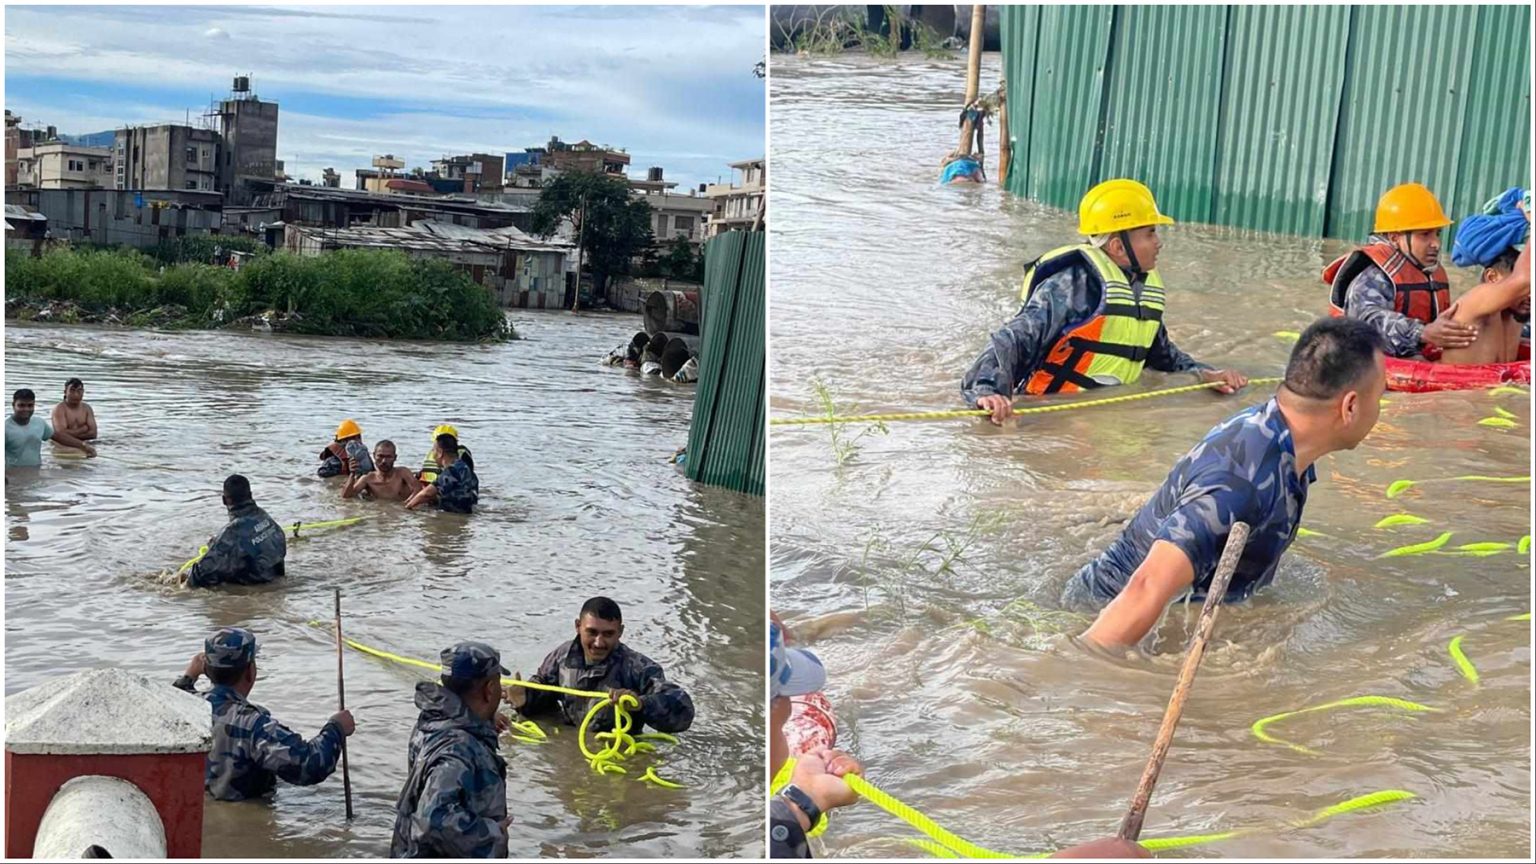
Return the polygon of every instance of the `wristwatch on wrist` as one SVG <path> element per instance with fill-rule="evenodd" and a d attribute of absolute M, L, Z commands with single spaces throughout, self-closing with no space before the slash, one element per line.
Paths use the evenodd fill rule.
<path fill-rule="evenodd" d="M 807 818 L 809 825 L 814 827 L 822 817 L 822 811 L 809 794 L 792 783 L 780 791 L 780 796 L 799 809 Z"/>

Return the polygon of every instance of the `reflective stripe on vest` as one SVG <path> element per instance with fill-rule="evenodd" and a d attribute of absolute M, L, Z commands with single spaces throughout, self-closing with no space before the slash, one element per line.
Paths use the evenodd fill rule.
<path fill-rule="evenodd" d="M 1156 270 L 1146 275 L 1145 282 L 1135 285 L 1103 251 L 1086 243 L 1053 249 L 1031 264 L 1026 271 L 1022 294 L 1026 302 L 1036 286 L 1054 274 L 1074 265 L 1087 265 L 1086 270 L 1096 277 L 1103 296 L 1097 313 L 1086 322 L 1064 333 L 1051 348 L 1042 366 L 1028 381 L 1024 392 L 1036 395 L 1102 387 L 1107 380 L 1127 384 L 1138 381 L 1150 348 L 1159 331 L 1166 302 L 1165 288 Z"/>
<path fill-rule="evenodd" d="M 1373 241 L 1330 263 L 1323 273 L 1323 281 L 1330 285 L 1330 306 L 1335 317 L 1346 314 L 1347 288 L 1356 278 L 1371 266 L 1376 266 L 1394 285 L 1394 311 L 1426 324 L 1430 323 L 1451 305 L 1447 272 L 1439 264 L 1431 274 L 1427 274 L 1394 246 L 1384 241 Z"/>

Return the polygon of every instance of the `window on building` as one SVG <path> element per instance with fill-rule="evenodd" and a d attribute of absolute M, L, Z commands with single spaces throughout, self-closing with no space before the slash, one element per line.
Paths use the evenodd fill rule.
<path fill-rule="evenodd" d="M 185 148 L 187 162 L 195 164 L 198 160 L 198 149 L 194 146 L 188 146 Z"/>
<path fill-rule="evenodd" d="M 198 183 L 196 179 L 188 179 L 185 184 L 185 189 L 190 190 L 198 190 Z"/>
<path fill-rule="evenodd" d="M 92 172 L 97 172 L 100 163 L 96 160 L 89 160 L 87 164 L 88 164 L 88 170 Z"/>
<path fill-rule="evenodd" d="M 68 162 L 68 170 L 72 172 L 83 172 L 85 169 L 84 161 L 71 159 L 66 162 Z"/>
<path fill-rule="evenodd" d="M 657 221 L 656 233 L 661 236 L 665 236 L 668 231 L 668 223 L 670 217 L 666 214 L 658 214 Z"/>
<path fill-rule="evenodd" d="M 675 227 L 677 231 L 691 234 L 694 228 L 694 217 L 690 216 L 679 215 L 675 217 Z"/>

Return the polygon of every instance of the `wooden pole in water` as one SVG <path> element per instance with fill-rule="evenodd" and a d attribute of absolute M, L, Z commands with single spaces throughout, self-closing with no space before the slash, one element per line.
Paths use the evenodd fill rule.
<path fill-rule="evenodd" d="M 1146 810 L 1166 756 L 1213 627 L 1216 613 L 1245 546 L 1250 527 L 1244 522 L 1234 522 L 1207 595 L 1196 630 L 1187 650 L 1186 656 L 1155 741 L 1152 753 L 1118 833 L 1120 838 L 1134 842 L 1139 838 Z"/>
<path fill-rule="evenodd" d="M 979 93 L 981 56 L 984 39 L 984 28 L 985 6 L 975 4 L 972 9 L 966 92 L 964 106 L 969 107 L 977 98 Z M 964 156 L 969 156 L 972 151 L 974 132 L 973 124 L 967 120 L 961 126 L 959 146 L 957 152 Z"/>
<path fill-rule="evenodd" d="M 999 185 L 1006 184 L 1011 164 L 1011 149 L 1012 139 L 1009 128 L 1007 108 L 1008 104 L 1007 83 L 1005 77 L 1000 83 L 999 91 L 1000 95 L 998 124 L 999 130 L 999 154 L 998 181 Z"/>
<path fill-rule="evenodd" d="M 337 678 L 339 710 L 345 711 L 344 673 L 343 668 L 343 641 L 340 596 L 340 588 L 334 588 L 334 605 L 337 665 Z M 342 768 L 346 819 L 350 822 L 354 817 L 350 781 L 346 737 L 343 735 L 341 747 L 341 764 Z"/>

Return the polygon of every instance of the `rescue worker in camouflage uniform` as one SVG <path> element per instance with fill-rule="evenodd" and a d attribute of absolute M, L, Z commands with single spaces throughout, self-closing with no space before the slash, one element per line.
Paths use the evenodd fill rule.
<path fill-rule="evenodd" d="M 418 682 L 414 702 L 421 712 L 408 744 L 408 776 L 399 796 L 390 852 L 391 858 L 505 858 L 508 854 L 506 784 L 506 763 L 498 753 L 496 714 L 502 695 L 501 677 L 507 674 L 494 647 L 478 642 L 463 642 L 441 652 L 440 682 Z"/>
<path fill-rule="evenodd" d="M 229 476 L 224 482 L 222 500 L 232 519 L 220 533 L 210 540 L 206 551 L 183 576 L 188 587 L 212 587 L 222 584 L 265 584 L 283 576 L 285 572 L 286 540 L 283 529 L 261 508 L 254 503 L 248 478 L 238 474 Z"/>
<path fill-rule="evenodd" d="M 1452 223 L 1431 191 L 1419 183 L 1404 183 L 1387 190 L 1378 201 L 1371 234 L 1366 244 L 1327 265 L 1322 280 L 1330 286 L 1331 313 L 1367 322 L 1383 338 L 1388 356 L 1403 358 L 1424 357 L 1434 360 L 1444 349 L 1464 349 L 1477 340 L 1477 327 L 1455 320 L 1456 309 L 1451 300 L 1447 274 L 1441 263 L 1441 233 Z"/>
<path fill-rule="evenodd" d="M 356 725 L 349 710 L 334 713 L 315 737 L 307 741 L 274 719 L 265 708 L 246 701 L 257 679 L 255 634 L 243 628 L 222 628 L 206 638 L 203 651 L 194 656 L 182 676 L 173 681 L 175 687 L 194 694 L 197 679 L 206 674 L 213 686 L 204 696 L 213 709 L 213 742 L 207 760 L 205 788 L 217 800 L 235 801 L 261 797 L 273 791 L 278 779 L 296 785 L 315 785 L 333 774 L 341 753 L 343 738 L 352 735 Z"/>
<path fill-rule="evenodd" d="M 1280 558 L 1297 534 L 1310 485 L 1317 479 L 1313 463 L 1327 453 L 1355 448 L 1375 426 L 1386 382 L 1384 341 L 1370 324 L 1351 318 L 1328 318 L 1308 326 L 1295 345 L 1277 395 L 1220 423 L 1176 463 L 1160 489 L 1141 507 L 1112 545 L 1069 580 L 1062 602 L 1069 607 L 1103 608 L 1083 638 L 1103 647 L 1121 648 L 1136 645 L 1155 627 L 1169 603 L 1181 596 L 1202 600 L 1212 580 L 1233 521 L 1246 522 L 1251 530 L 1224 600 L 1241 601 L 1273 580 Z"/>
<path fill-rule="evenodd" d="M 576 638 L 548 654 L 529 681 L 582 690 L 606 692 L 615 703 L 624 695 L 636 696 L 640 707 L 631 712 L 634 722 L 631 734 L 639 733 L 646 725 L 666 734 L 686 731 L 693 723 L 694 709 L 690 696 L 680 686 L 667 680 L 660 665 L 620 642 L 624 629 L 619 605 L 607 597 L 594 597 L 584 604 L 575 623 Z M 504 693 L 509 705 L 525 716 L 556 712 L 565 723 L 578 727 L 596 699 L 579 697 L 511 685 Z M 595 731 L 609 731 L 614 725 L 612 706 L 600 710 L 591 723 Z"/>
<path fill-rule="evenodd" d="M 478 501 L 478 480 L 471 457 L 461 452 L 456 435 L 444 432 L 437 435 L 434 455 L 439 472 L 435 480 L 412 496 L 406 505 L 407 509 L 416 509 L 426 504 L 433 504 L 447 512 L 470 514 Z"/>
<path fill-rule="evenodd" d="M 1018 394 L 1047 395 L 1137 382 L 1144 368 L 1170 373 L 1191 372 L 1202 382 L 1218 383 L 1217 392 L 1232 393 L 1245 387 L 1248 379 L 1236 371 L 1215 369 L 1178 349 L 1163 323 L 1166 291 L 1156 266 L 1163 243 L 1157 229 L 1174 221 L 1160 212 L 1149 188 L 1131 179 L 1112 179 L 1091 188 L 1080 201 L 1078 229 L 1086 241 L 1046 252 L 1025 267 L 1022 308 L 990 340 L 961 382 L 962 395 L 970 406 L 991 411 L 990 421 L 999 425 L 1012 413 L 1012 398 Z"/>

